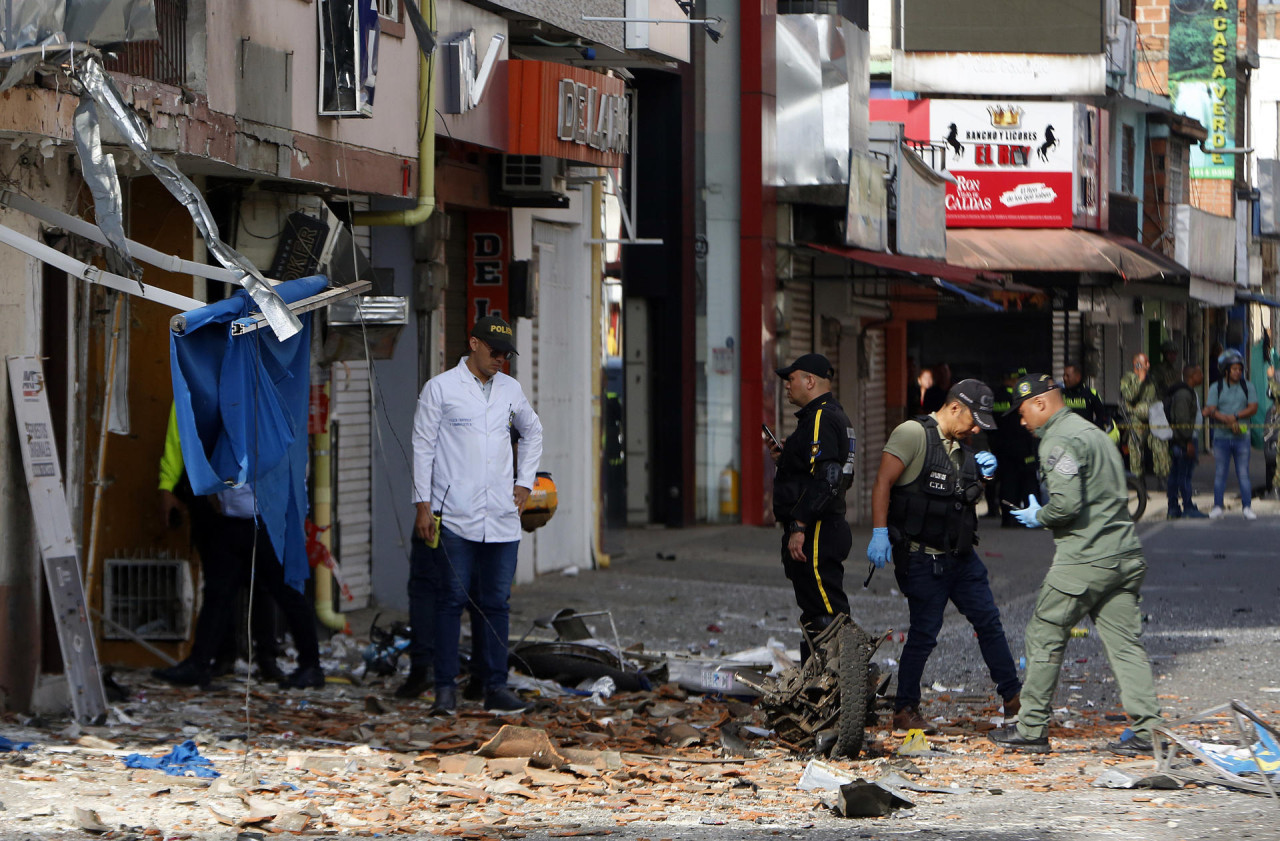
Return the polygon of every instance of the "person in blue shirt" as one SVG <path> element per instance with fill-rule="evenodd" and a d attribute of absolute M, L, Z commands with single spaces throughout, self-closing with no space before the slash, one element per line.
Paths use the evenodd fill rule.
<path fill-rule="evenodd" d="M 1229 466 L 1233 459 L 1241 495 L 1243 516 L 1247 520 L 1257 520 L 1251 506 L 1251 485 L 1249 472 L 1250 440 L 1248 421 L 1256 414 L 1258 407 L 1257 395 L 1253 387 L 1244 377 L 1244 361 L 1242 355 L 1234 349 L 1227 349 L 1218 360 L 1222 378 L 1210 388 L 1203 415 L 1213 421 L 1213 448 L 1215 461 L 1214 504 L 1209 515 L 1213 520 L 1224 517 L 1223 504 Z"/>

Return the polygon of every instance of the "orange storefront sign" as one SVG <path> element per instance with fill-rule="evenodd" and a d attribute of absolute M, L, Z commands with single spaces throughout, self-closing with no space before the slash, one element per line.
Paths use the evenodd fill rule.
<path fill-rule="evenodd" d="M 630 144 L 630 105 L 623 80 L 567 65 L 527 60 L 508 61 L 510 154 L 549 156 L 608 167 L 622 166 Z"/>

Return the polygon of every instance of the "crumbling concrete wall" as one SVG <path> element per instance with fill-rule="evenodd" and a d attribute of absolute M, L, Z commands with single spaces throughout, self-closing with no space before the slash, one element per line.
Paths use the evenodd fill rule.
<path fill-rule="evenodd" d="M 43 579 L 13 409 L 6 365 L 0 369 L 0 709 L 27 710 L 34 694 L 42 653 L 41 598 Z M 9 246 L 0 246 L 0 358 L 16 355 L 63 353 L 63 348 L 45 348 L 42 327 L 42 263 Z M 0 144 L 0 187 L 17 190 L 53 207 L 65 208 L 73 178 L 68 146 L 47 143 L 42 147 L 35 138 L 12 149 L 10 143 Z M 0 208 L 0 223 L 33 238 L 40 238 L 39 224 L 32 216 Z"/>

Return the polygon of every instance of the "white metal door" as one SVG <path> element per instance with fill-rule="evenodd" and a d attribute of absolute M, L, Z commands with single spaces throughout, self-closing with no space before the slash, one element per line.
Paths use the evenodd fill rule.
<path fill-rule="evenodd" d="M 543 426 L 543 452 L 540 469 L 551 472 L 558 489 L 558 510 L 550 522 L 534 533 L 534 575 L 573 566 L 591 568 L 593 478 L 591 469 L 592 425 L 591 305 L 589 253 L 578 228 L 538 221 L 534 225 L 534 246 L 538 251 L 539 283 L 535 338 L 536 356 L 534 405 Z"/>
<path fill-rule="evenodd" d="M 349 588 L 354 600 L 339 599 L 339 611 L 358 610 L 368 606 L 371 593 L 372 454 L 371 437 L 370 373 L 368 362 L 334 363 L 331 369 L 331 417 L 337 432 L 334 442 L 334 534 L 333 550 L 343 584 Z"/>

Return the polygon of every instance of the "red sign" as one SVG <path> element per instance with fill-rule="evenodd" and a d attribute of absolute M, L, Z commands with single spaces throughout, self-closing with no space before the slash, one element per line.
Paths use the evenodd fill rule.
<path fill-rule="evenodd" d="M 468 307 L 467 328 L 469 332 L 479 319 L 488 315 L 496 315 L 509 321 L 508 306 L 508 269 L 510 256 L 509 215 L 504 212 L 472 212 L 467 215 L 467 291 Z"/>
<path fill-rule="evenodd" d="M 1029 173 L 1012 171 L 953 171 L 956 183 L 948 183 L 946 189 L 946 218 L 948 227 L 1070 227 L 1072 223 L 1071 204 L 1073 182 L 1072 173 L 1044 172 Z"/>
<path fill-rule="evenodd" d="M 507 61 L 509 97 L 509 141 L 507 151 L 511 154 L 548 156 L 608 167 L 622 167 L 630 142 L 630 102 L 621 79 L 566 65 L 530 60 Z"/>

